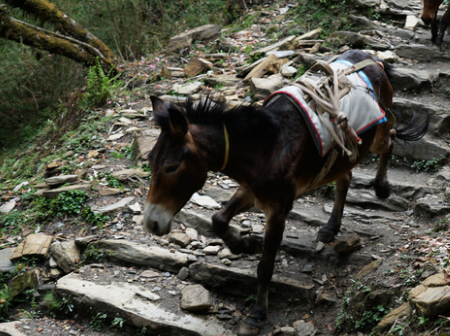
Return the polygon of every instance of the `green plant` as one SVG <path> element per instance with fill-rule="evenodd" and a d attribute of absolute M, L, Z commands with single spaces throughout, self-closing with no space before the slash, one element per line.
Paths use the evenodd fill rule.
<path fill-rule="evenodd" d="M 107 318 L 107 314 L 99 312 L 97 314 L 93 315 L 91 320 L 90 323 L 90 328 L 94 331 L 102 331 L 103 327 L 105 324 Z M 92 311 L 92 306 L 91 309 Z"/>
<path fill-rule="evenodd" d="M 245 298 L 245 302 L 247 305 L 251 305 L 256 303 L 256 300 L 257 298 L 255 294 L 251 294 Z"/>
<path fill-rule="evenodd" d="M 118 188 L 122 189 L 123 187 L 122 183 L 115 177 L 110 174 L 107 174 L 103 177 L 105 177 L 108 183 L 108 186 L 114 188 Z"/>
<path fill-rule="evenodd" d="M 11 293 L 7 284 L 4 284 L 2 289 L 0 289 L 0 315 L 8 313 L 13 299 Z"/>
<path fill-rule="evenodd" d="M 101 66 L 98 57 L 96 60 L 96 65 L 89 67 L 87 71 L 87 76 L 86 91 L 83 95 L 83 104 L 86 109 L 89 106 L 102 106 L 106 104 L 108 100 L 114 100 L 116 97 L 121 86 L 123 86 L 123 82 L 117 79 L 121 75 L 119 74 L 112 77 L 112 67 L 108 74 L 105 74 Z"/>
<path fill-rule="evenodd" d="M 297 69 L 296 76 L 295 74 L 294 81 L 303 75 L 304 75 L 304 74 L 307 70 L 306 66 L 303 64 L 301 64 Z"/>
<path fill-rule="evenodd" d="M 117 315 L 111 323 L 111 328 L 114 329 L 118 329 L 123 327 L 124 319 L 118 316 Z"/>
<path fill-rule="evenodd" d="M 92 212 L 92 211 L 90 207 L 86 207 L 83 211 L 83 216 L 88 223 L 92 225 L 94 225 L 100 228 L 103 228 L 104 224 L 111 218 L 105 214 Z"/>
<path fill-rule="evenodd" d="M 449 227 L 450 221 L 450 214 L 448 214 L 441 218 L 436 221 L 434 225 L 434 230 L 438 232 L 441 231 L 447 231 Z"/>
<path fill-rule="evenodd" d="M 37 315 L 37 313 L 32 311 L 31 312 L 24 309 L 20 309 L 19 311 L 23 312 L 27 317 L 28 319 L 32 319 L 36 317 Z"/>
<path fill-rule="evenodd" d="M 111 156 L 117 159 L 123 159 L 125 158 L 129 160 L 132 158 L 133 150 L 133 149 L 132 145 L 124 147 L 118 152 L 116 151 L 111 152 Z"/>
<path fill-rule="evenodd" d="M 443 165 L 447 163 L 447 159 L 443 156 L 439 157 L 441 158 L 436 158 L 429 160 L 416 160 L 412 163 L 411 168 L 415 169 L 416 173 L 420 172 L 421 171 L 428 172 L 426 171 L 434 172 L 438 171 Z"/>
<path fill-rule="evenodd" d="M 364 311 L 362 316 L 360 320 L 355 321 L 355 325 L 354 325 L 356 330 L 360 329 L 368 325 L 371 325 L 376 324 L 383 319 L 383 318 L 390 310 L 381 305 L 378 305 L 378 306 L 370 310 L 366 310 Z"/>
<path fill-rule="evenodd" d="M 95 244 L 90 244 L 83 254 L 83 257 L 80 263 L 80 266 L 86 265 L 89 262 L 101 263 L 105 261 L 108 257 L 114 256 L 114 252 L 108 249 L 104 249 Z"/>

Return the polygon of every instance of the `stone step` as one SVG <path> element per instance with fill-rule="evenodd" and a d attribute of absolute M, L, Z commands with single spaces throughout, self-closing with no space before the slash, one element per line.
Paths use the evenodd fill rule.
<path fill-rule="evenodd" d="M 157 297 L 149 289 L 134 283 L 118 282 L 103 282 L 84 280 L 80 274 L 72 273 L 59 279 L 55 286 L 55 293 L 59 296 L 70 296 L 73 300 L 75 307 L 87 313 L 87 307 L 92 307 L 97 311 L 108 311 L 110 316 L 119 316 L 124 317 L 125 322 L 139 328 L 145 327 L 150 328 L 157 334 L 161 332 L 166 335 L 213 336 L 221 335 L 232 336 L 236 335 L 230 330 L 225 329 L 221 323 L 213 317 L 208 315 L 195 315 L 186 313 L 180 310 L 175 313 L 167 309 L 162 308 Z"/>
<path fill-rule="evenodd" d="M 186 254 L 156 246 L 150 246 L 133 242 L 126 240 L 118 240 L 108 239 L 106 240 L 102 240 L 92 243 L 99 247 L 111 251 L 110 258 L 124 263 L 143 266 L 148 266 L 157 269 L 173 272 L 178 272 L 183 267 L 187 266 L 191 263 L 197 261 L 195 256 Z"/>
<path fill-rule="evenodd" d="M 389 179 L 389 183 L 391 187 L 391 191 L 396 195 L 401 197 L 405 199 L 409 199 L 416 200 L 428 194 L 437 194 L 441 192 L 439 188 L 424 185 L 418 183 L 417 179 L 413 176 L 411 176 L 411 181 L 409 182 L 400 181 L 393 179 Z M 351 188 L 367 189 L 371 188 L 371 184 L 373 180 L 375 175 L 375 170 L 373 175 L 368 175 L 354 170 L 352 176 Z M 404 173 L 404 177 L 408 176 Z"/>
<path fill-rule="evenodd" d="M 190 265 L 189 269 L 190 279 L 196 282 L 204 284 L 206 286 L 222 290 L 236 295 L 240 295 L 252 293 L 256 291 L 257 286 L 256 269 L 246 269 L 234 267 L 229 267 L 222 265 L 217 265 L 206 262 L 197 262 Z M 290 278 L 281 276 L 275 272 L 272 278 L 271 287 L 282 293 L 288 292 L 297 297 L 304 300 L 309 301 L 313 298 L 315 286 L 310 282 L 304 282 Z"/>
<path fill-rule="evenodd" d="M 17 321 L 18 322 L 13 322 L 1 323 L 0 326 L 0 335 L 9 336 L 26 336 L 26 334 L 18 330 L 20 328 L 21 324 L 21 323 Z"/>
<path fill-rule="evenodd" d="M 395 97 L 393 100 L 393 108 L 399 115 L 398 121 L 401 121 L 403 125 L 409 122 L 414 116 L 421 117 L 427 114 L 430 116 L 430 123 L 428 131 L 428 135 L 439 137 L 443 134 L 448 134 L 447 124 L 450 120 L 450 113 L 446 107 L 424 103 L 408 99 Z"/>

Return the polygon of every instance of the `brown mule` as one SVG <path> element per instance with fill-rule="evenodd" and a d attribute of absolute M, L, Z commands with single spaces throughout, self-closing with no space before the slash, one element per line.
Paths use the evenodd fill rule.
<path fill-rule="evenodd" d="M 438 31 L 438 26 L 439 22 L 437 18 L 437 13 L 440 5 L 442 4 L 443 0 L 423 0 L 423 9 L 421 14 L 421 18 L 423 22 L 427 25 L 431 23 L 432 43 L 438 47 L 441 47 L 444 37 L 445 31 L 450 24 L 450 5 L 446 10 L 441 20 L 440 25 L 439 34 Z"/>
<path fill-rule="evenodd" d="M 392 129 L 389 121 L 372 127 L 359 135 L 363 142 L 358 147 L 358 157 L 353 163 L 345 156 L 339 155 L 326 175 L 318 181 L 316 177 L 322 170 L 330 154 L 320 157 L 305 120 L 285 94 L 279 94 L 260 109 L 250 106 L 241 106 L 227 111 L 223 104 L 213 103 L 209 100 L 203 100 L 196 104 L 188 100 L 185 109 L 181 109 L 172 104 L 166 106 L 159 98 L 151 97 L 157 124 L 161 127 L 161 133 L 156 144 L 149 155 L 152 174 L 144 215 L 144 225 L 149 231 L 159 235 L 170 232 L 172 219 L 188 201 L 194 192 L 202 188 L 209 170 L 222 172 L 239 182 L 240 186 L 233 196 L 220 211 L 213 216 L 213 228 L 216 234 L 223 239 L 233 253 L 262 253 L 257 270 L 258 284 L 256 304 L 242 324 L 257 332 L 262 320 L 266 317 L 268 306 L 268 287 L 273 273 L 276 254 L 282 240 L 286 217 L 292 208 L 295 199 L 314 188 L 336 181 L 337 189 L 335 202 L 329 222 L 320 229 L 318 240 L 331 242 L 340 229 L 345 200 L 351 178 L 351 169 L 361 161 L 369 151 L 380 154 L 379 164 L 374 182 L 377 197 L 389 197 L 389 185 L 387 181 L 387 163 L 393 146 L 392 137 L 408 140 L 418 140 L 426 133 L 428 121 L 415 127 L 411 124 L 401 130 Z M 250 236 L 239 236 L 228 224 L 235 215 L 248 209 L 254 205 L 265 212 L 266 220 L 265 237 L 262 247 Z M 393 90 L 383 67 L 373 63 L 362 70 L 370 80 L 378 102 L 386 109 L 392 109 Z M 337 58 L 354 64 L 371 57 L 361 51 L 351 50 Z"/>

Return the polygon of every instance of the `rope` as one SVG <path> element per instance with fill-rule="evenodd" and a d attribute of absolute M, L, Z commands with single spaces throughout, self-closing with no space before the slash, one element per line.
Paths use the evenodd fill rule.
<path fill-rule="evenodd" d="M 229 136 L 225 123 L 222 122 L 224 132 L 225 148 L 225 152 L 222 167 L 218 170 L 221 171 L 227 166 L 229 155 Z"/>
<path fill-rule="evenodd" d="M 357 146 L 363 143 L 354 130 L 349 124 L 347 115 L 341 111 L 339 102 L 342 97 L 350 91 L 351 85 L 345 76 L 375 62 L 372 60 L 365 60 L 343 71 L 339 72 L 334 71 L 327 63 L 320 61 L 312 68 L 322 71 L 328 75 L 319 85 L 303 81 L 301 77 L 295 84 L 299 86 L 311 99 L 314 103 L 316 108 L 311 107 L 316 113 L 323 124 L 345 155 L 349 156 L 350 162 L 355 162 L 358 156 Z M 334 127 L 331 127 L 326 121 L 324 114 L 327 112 Z"/>

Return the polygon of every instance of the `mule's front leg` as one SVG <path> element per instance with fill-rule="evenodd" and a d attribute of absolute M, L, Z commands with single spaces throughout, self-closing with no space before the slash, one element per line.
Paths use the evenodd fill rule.
<path fill-rule="evenodd" d="M 273 274 L 275 259 L 277 252 L 282 240 L 285 224 L 286 214 L 282 213 L 276 213 L 265 217 L 268 217 L 265 230 L 265 235 L 262 255 L 257 269 L 258 283 L 257 299 L 255 305 L 241 324 L 238 334 L 241 335 L 256 335 L 259 331 L 262 321 L 266 318 L 268 307 L 268 299 L 269 285 Z"/>
<path fill-rule="evenodd" d="M 236 192 L 223 208 L 212 217 L 213 230 L 225 243 L 230 248 L 231 252 L 236 254 L 245 253 L 250 254 L 259 253 L 261 249 L 260 246 L 253 237 L 241 237 L 238 230 L 234 230 L 229 225 L 229 223 L 234 216 L 249 209 L 250 207 L 254 205 L 254 195 L 244 187 L 240 186 Z"/>
<path fill-rule="evenodd" d="M 336 181 L 336 187 L 337 187 L 334 205 L 332 211 L 331 215 L 326 225 L 322 227 L 319 231 L 318 236 L 318 240 L 325 243 L 329 243 L 333 241 L 336 235 L 339 231 L 341 226 L 341 222 L 344 209 L 345 200 L 347 195 L 348 189 L 350 185 L 352 173 L 350 172 L 345 175 Z"/>

